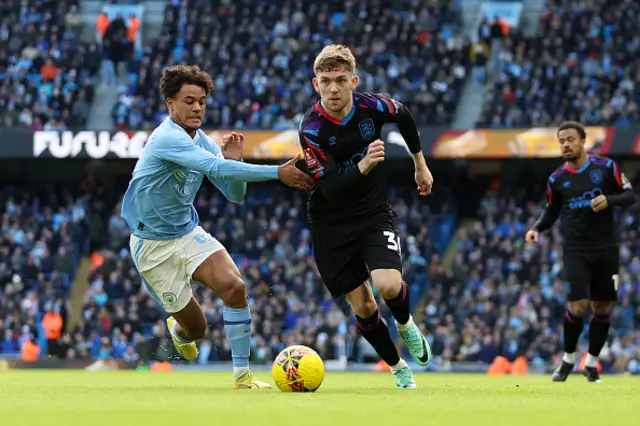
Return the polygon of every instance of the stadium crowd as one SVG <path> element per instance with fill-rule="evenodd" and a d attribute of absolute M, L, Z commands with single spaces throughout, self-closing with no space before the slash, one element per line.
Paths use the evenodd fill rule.
<path fill-rule="evenodd" d="M 344 42 L 353 47 L 360 62 L 361 89 L 387 92 L 405 101 L 421 124 L 447 124 L 455 108 L 459 91 L 468 71 L 469 43 L 457 33 L 461 13 L 452 2 L 379 1 L 345 2 L 341 12 L 336 3 L 281 0 L 270 3 L 254 0 L 216 2 L 174 0 L 168 2 L 162 37 L 126 62 L 131 84 L 114 111 L 116 124 L 131 128 L 149 128 L 167 115 L 155 87 L 164 64 L 198 62 L 216 78 L 216 91 L 210 99 L 206 125 L 239 128 L 293 128 L 313 97 L 309 64 L 314 53 L 327 42 Z M 123 359 L 128 361 L 173 359 L 175 354 L 166 333 L 164 315 L 143 288 L 128 251 L 128 231 L 115 200 L 108 200 L 98 188 L 88 196 L 74 198 L 65 190 L 32 191 L 8 186 L 0 188 L 0 354 L 15 354 L 28 342 L 45 347 L 50 355 L 70 359 Z M 434 368 L 446 368 L 451 361 L 490 361 L 498 354 L 510 359 L 523 354 L 534 365 L 555 364 L 561 343 L 560 322 L 565 305 L 559 237 L 557 228 L 536 247 L 524 246 L 521 236 L 539 212 L 541 192 L 534 190 L 519 194 L 491 189 L 481 203 L 477 221 L 457 242 L 457 255 L 448 269 L 441 257 L 456 220 L 455 209 L 445 207 L 434 222 L 434 213 L 451 200 L 432 200 L 428 209 L 407 188 L 395 187 L 392 194 L 405 256 L 405 280 L 409 283 L 417 319 L 428 330 L 436 358 Z M 573 3 L 551 1 L 540 18 L 545 37 L 530 39 L 512 30 L 503 40 L 499 61 L 502 70 L 484 110 L 482 125 L 497 127 L 544 125 L 571 118 L 590 124 L 625 123 L 638 117 L 635 80 L 638 69 L 634 55 L 640 44 L 630 24 L 640 10 L 634 1 Z M 343 355 L 354 362 L 374 357 L 341 301 L 334 303 L 323 289 L 314 264 L 305 218 L 304 194 L 265 185 L 250 185 L 248 199 L 241 205 L 228 204 L 212 187 L 203 188 L 196 202 L 204 226 L 228 248 L 246 280 L 250 293 L 254 322 L 253 361 L 268 363 L 282 347 L 296 342 L 313 346 L 327 360 Z M 0 1 L 0 112 L 3 125 L 55 130 L 84 123 L 92 95 L 92 86 L 102 63 L 102 73 L 116 71 L 121 60 L 102 48 L 117 35 L 125 45 L 128 28 L 101 33 L 100 44 L 82 39 L 76 1 Z M 620 222 L 623 236 L 620 302 L 614 309 L 611 335 L 601 357 L 605 368 L 640 372 L 640 241 L 637 210 L 624 213 Z M 229 348 L 221 328 L 221 303 L 208 288 L 193 286 L 211 327 L 200 345 L 200 362 L 230 359 Z M 88 253 L 88 245 L 96 254 L 80 318 L 72 329 L 69 325 L 69 289 L 80 255 Z M 114 62 L 114 69 L 105 69 L 104 57 Z"/>
<path fill-rule="evenodd" d="M 58 344 L 68 330 L 64 327 L 70 314 L 67 297 L 81 254 L 88 253 L 87 198 L 75 198 L 67 191 L 47 188 L 43 191 L 32 191 L 25 188 L 5 185 L 0 192 L 0 219 L 1 223 L 0 248 L 0 339 L 0 354 L 19 352 L 26 341 L 40 348 L 46 345 L 49 354 L 65 357 Z"/>
<path fill-rule="evenodd" d="M 316 270 L 305 219 L 306 194 L 272 186 L 251 185 L 246 201 L 241 206 L 229 204 L 215 189 L 203 188 L 196 201 L 203 227 L 211 231 L 228 248 L 246 281 L 250 293 L 255 332 L 253 356 L 255 362 L 270 362 L 277 353 L 287 345 L 301 342 L 316 348 L 327 360 L 343 354 L 358 356 L 357 339 L 354 322 L 343 311 L 344 306 L 333 301 L 324 290 Z M 100 343 L 105 335 L 113 343 L 111 356 L 120 357 L 133 345 L 142 344 L 144 353 L 152 353 L 161 359 L 170 359 L 175 355 L 165 333 L 164 316 L 156 307 L 156 302 L 143 290 L 128 250 L 126 223 L 116 212 L 109 221 L 109 235 L 115 235 L 102 253 L 91 278 L 91 286 L 86 295 L 82 322 L 77 329 L 76 339 L 94 341 L 92 356 L 100 356 Z M 420 206 L 416 195 L 407 193 L 407 188 L 396 188 L 394 198 L 409 264 L 405 275 L 416 297 L 427 284 L 426 265 L 441 237 L 430 237 L 427 225 L 428 207 Z M 230 359 L 229 347 L 222 328 L 222 303 L 208 288 L 195 284 L 194 291 L 206 314 L 210 327 L 200 347 L 200 362 Z M 452 229 L 454 217 L 439 222 Z M 143 338 L 156 336 L 148 341 Z"/>
<path fill-rule="evenodd" d="M 69 127 L 83 126 L 87 119 L 94 93 L 93 89 L 102 59 L 100 48 L 96 43 L 84 39 L 81 33 L 82 24 L 77 0 L 44 1 L 34 0 L 15 1 L 11 0 L 0 0 L 0 127 L 24 126 L 34 130 L 65 130 Z"/>
<path fill-rule="evenodd" d="M 522 237 L 539 215 L 541 206 L 538 196 L 533 198 L 525 191 L 517 193 L 495 189 L 489 191 L 481 203 L 478 217 L 474 224 L 458 237 L 455 259 L 450 273 L 444 275 L 443 286 L 427 289 L 426 322 L 429 330 L 434 333 L 434 351 L 440 355 L 439 364 L 444 365 L 451 361 L 479 361 L 490 363 L 498 355 L 514 360 L 519 355 L 525 356 L 533 366 L 558 365 L 562 338 L 562 320 L 566 307 L 566 290 L 562 274 L 563 270 L 561 237 L 559 221 L 542 239 L 538 245 L 527 245 Z M 620 212 L 619 223 L 621 246 L 619 301 L 613 308 L 610 336 L 601 356 L 601 365 L 608 370 L 640 372 L 640 352 L 636 349 L 640 341 L 640 241 L 638 215 L 639 207 Z M 578 351 L 585 352 L 587 348 L 585 339 Z M 583 339 L 589 334 L 585 331 Z"/>
<path fill-rule="evenodd" d="M 445 124 L 449 122 L 456 107 L 462 84 L 467 76 L 470 44 L 458 31 L 461 18 L 459 7 L 452 1 L 422 1 L 400 0 L 385 2 L 378 0 L 335 2 L 290 0 L 270 1 L 252 0 L 215 2 L 189 0 L 168 2 L 162 34 L 153 45 L 146 47 L 141 57 L 129 61 L 131 88 L 121 95 L 112 115 L 118 126 L 136 129 L 152 127 L 167 115 L 165 103 L 159 96 L 157 86 L 163 67 L 184 62 L 197 65 L 213 75 L 216 89 L 208 101 L 205 126 L 228 128 L 264 128 L 285 129 L 296 128 L 303 114 L 317 100 L 311 84 L 313 56 L 327 43 L 345 43 L 353 48 L 361 79 L 360 90 L 385 92 L 404 100 L 421 124 Z"/>
<path fill-rule="evenodd" d="M 455 258 L 448 268 L 443 261 L 440 231 L 445 227 L 453 230 L 456 210 L 435 208 L 452 202 L 446 195 L 425 205 L 408 188 L 394 187 L 391 194 L 398 220 L 405 259 L 405 279 L 410 285 L 414 316 L 428 332 L 436 359 L 431 368 L 446 369 L 455 361 L 490 363 L 497 354 L 512 360 L 523 354 L 534 367 L 554 365 L 561 348 L 561 323 L 565 301 L 559 232 L 556 226 L 537 247 L 525 245 L 521 236 L 541 210 L 540 191 L 516 193 L 491 189 L 481 201 L 476 223 L 458 236 Z M 66 195 L 38 205 L 38 220 L 27 219 L 36 200 L 29 194 L 18 200 L 8 193 L 3 194 L 3 242 L 0 260 L 1 291 L 0 330 L 4 336 L 2 352 L 15 352 L 30 334 L 37 340 L 39 313 L 60 311 L 66 317 L 65 290 L 57 271 L 74 272 L 59 256 L 43 256 L 38 249 L 43 242 L 53 253 L 61 247 L 83 246 L 89 233 L 96 251 L 80 318 L 75 326 L 65 328 L 58 339 L 49 339 L 48 354 L 69 359 L 120 359 L 130 362 L 177 359 L 167 333 L 163 313 L 141 283 L 128 251 L 128 229 L 119 214 L 120 206 L 98 201 L 103 195 L 73 200 Z M 285 188 L 251 184 L 247 200 L 240 205 L 228 204 L 214 188 L 204 186 L 196 201 L 203 225 L 228 248 L 247 283 L 254 318 L 253 363 L 269 363 L 284 346 L 298 342 L 316 348 L 325 359 L 344 357 L 355 362 L 377 359 L 371 347 L 361 338 L 343 301 L 332 301 L 317 275 L 305 219 L 305 195 Z M 640 340 L 640 241 L 637 211 L 625 211 L 619 223 L 622 231 L 620 303 L 613 310 L 611 335 L 600 359 L 604 367 L 609 370 L 640 372 L 640 353 L 635 349 Z M 193 291 L 203 307 L 211 328 L 200 344 L 199 362 L 230 360 L 230 350 L 222 328 L 222 303 L 210 290 L 196 283 Z M 86 218 L 93 224 L 87 228 Z M 446 242 L 450 233 L 444 232 Z"/>
<path fill-rule="evenodd" d="M 637 57 L 640 46 L 640 36 L 636 33 L 637 21 L 640 16 L 640 3 L 632 0 L 575 2 L 564 0 L 550 0 L 542 10 L 538 35 L 528 38 L 516 29 L 504 38 L 498 58 L 500 70 L 487 97 L 478 125 L 484 127 L 500 128 L 507 127 L 547 126 L 567 120 L 579 121 L 587 125 L 624 125 L 640 119 L 637 78 L 639 70 Z"/>

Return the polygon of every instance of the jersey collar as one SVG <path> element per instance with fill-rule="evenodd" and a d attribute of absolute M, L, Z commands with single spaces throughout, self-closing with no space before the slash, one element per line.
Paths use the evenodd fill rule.
<path fill-rule="evenodd" d="M 349 113 L 345 118 L 341 120 L 337 118 L 331 116 L 322 106 L 321 101 L 318 101 L 315 106 L 315 110 L 325 118 L 333 123 L 341 126 L 345 126 L 351 120 L 354 115 L 356 109 L 356 105 L 355 96 L 353 96 L 353 102 L 352 107 Z"/>
<path fill-rule="evenodd" d="M 577 174 L 581 173 L 586 170 L 591 163 L 592 161 L 590 155 L 587 159 L 587 160 L 583 166 L 578 169 L 569 166 L 568 162 L 566 162 L 563 166 L 564 170 L 571 173 Z"/>

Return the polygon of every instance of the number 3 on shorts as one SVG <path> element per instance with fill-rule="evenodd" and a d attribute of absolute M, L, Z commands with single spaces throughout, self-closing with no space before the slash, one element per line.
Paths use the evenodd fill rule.
<path fill-rule="evenodd" d="M 612 275 L 612 279 L 614 286 L 614 290 L 617 291 L 618 291 L 619 283 L 619 276 L 618 274 L 614 274 Z"/>
<path fill-rule="evenodd" d="M 401 254 L 401 250 L 399 236 L 396 236 L 395 232 L 389 231 L 383 231 L 383 235 L 388 238 L 388 243 L 387 248 L 390 250 L 397 252 L 399 254 Z"/>

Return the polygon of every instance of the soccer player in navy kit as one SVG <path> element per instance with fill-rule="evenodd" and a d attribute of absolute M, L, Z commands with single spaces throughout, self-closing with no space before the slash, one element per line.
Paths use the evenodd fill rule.
<path fill-rule="evenodd" d="M 355 58 L 346 46 L 331 45 L 324 48 L 314 62 L 314 87 L 322 99 L 306 113 L 300 125 L 299 133 L 305 159 L 302 165 L 318 182 L 309 194 L 308 209 L 316 262 L 322 279 L 334 298 L 345 295 L 356 315 L 358 327 L 364 337 L 391 368 L 398 388 L 415 388 L 416 384 L 411 371 L 405 361 L 401 359 L 390 336 L 387 326 L 378 313 L 378 308 L 369 283 L 369 277 L 392 312 L 398 329 L 412 356 L 419 365 L 427 365 L 432 358 L 429 345 L 410 315 L 409 290 L 402 280 L 402 263 L 400 243 L 387 191 L 387 180 L 384 168 L 384 143 L 379 140 L 382 126 L 387 123 L 396 123 L 409 148 L 415 164 L 415 177 L 420 195 L 425 196 L 431 192 L 433 180 L 422 153 L 417 127 L 411 115 L 404 105 L 386 95 L 354 92 L 359 81 L 355 72 Z"/>
<path fill-rule="evenodd" d="M 564 318 L 564 341 L 565 351 L 561 364 L 553 374 L 553 381 L 565 381 L 575 365 L 575 350 L 584 325 L 583 317 L 591 300 L 593 315 L 589 329 L 589 349 L 583 372 L 589 382 L 600 382 L 600 377 L 596 368 L 599 354 L 607 339 L 610 322 L 609 313 L 613 302 L 617 301 L 619 254 L 613 212 L 613 206 L 626 206 L 634 204 L 636 199 L 629 181 L 614 161 L 604 157 L 587 155 L 585 150 L 586 132 L 581 124 L 574 122 L 565 122 L 558 128 L 558 140 L 566 163 L 551 174 L 547 183 L 547 204 L 543 213 L 526 235 L 526 242 L 533 244 L 538 241 L 539 233 L 549 229 L 563 211 L 563 235 L 564 267 L 568 288 L 568 308 Z"/>

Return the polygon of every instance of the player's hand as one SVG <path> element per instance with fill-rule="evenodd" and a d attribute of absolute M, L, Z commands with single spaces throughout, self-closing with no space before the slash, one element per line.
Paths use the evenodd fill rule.
<path fill-rule="evenodd" d="M 283 183 L 289 186 L 308 191 L 316 184 L 316 181 L 311 177 L 296 167 L 296 163 L 302 158 L 300 154 L 298 154 L 293 158 L 278 168 L 278 179 Z"/>
<path fill-rule="evenodd" d="M 416 169 L 415 174 L 415 180 L 418 186 L 417 188 L 420 196 L 426 196 L 430 194 L 432 190 L 433 182 L 433 177 L 430 171 L 427 167 L 423 167 L 425 168 L 420 168 Z"/>
<path fill-rule="evenodd" d="M 605 195 L 599 195 L 591 201 L 591 207 L 594 212 L 599 212 L 606 209 L 608 206 L 608 201 Z"/>
<path fill-rule="evenodd" d="M 225 159 L 232 160 L 240 161 L 243 157 L 243 153 L 244 135 L 241 133 L 233 132 L 223 136 L 222 141 L 221 151 Z"/>
<path fill-rule="evenodd" d="M 527 243 L 531 244 L 535 244 L 538 242 L 539 236 L 539 232 L 534 230 L 529 230 L 526 234 L 525 239 Z"/>
<path fill-rule="evenodd" d="M 358 164 L 361 174 L 366 175 L 380 162 L 384 161 L 385 157 L 385 150 L 384 143 L 380 140 L 376 140 L 369 145 L 365 156 Z"/>

